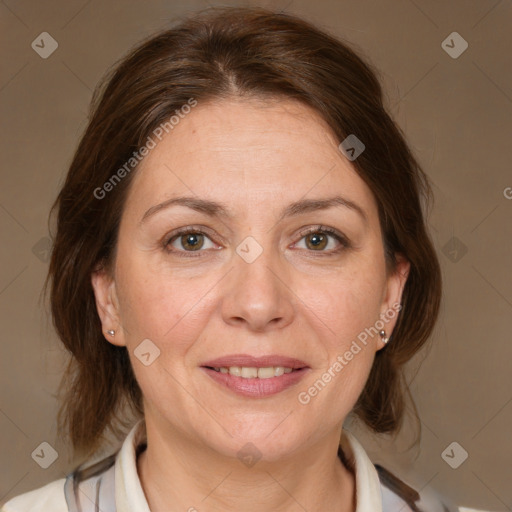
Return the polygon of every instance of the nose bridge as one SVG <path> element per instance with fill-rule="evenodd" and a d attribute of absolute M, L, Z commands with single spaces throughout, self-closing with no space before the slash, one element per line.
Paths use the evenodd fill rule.
<path fill-rule="evenodd" d="M 225 292 L 222 309 L 224 320 L 229 323 L 236 324 L 246 323 L 249 328 L 255 330 L 265 330 L 271 325 L 285 326 L 291 321 L 293 314 L 293 306 L 290 287 L 286 283 L 285 268 L 282 261 L 267 236 L 265 244 L 260 244 L 254 237 L 249 236 L 240 243 L 233 254 L 233 269 L 230 273 L 229 283 Z"/>

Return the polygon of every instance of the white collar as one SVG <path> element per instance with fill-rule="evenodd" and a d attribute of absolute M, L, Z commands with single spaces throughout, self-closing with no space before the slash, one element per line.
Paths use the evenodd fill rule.
<path fill-rule="evenodd" d="M 126 438 L 116 459 L 115 468 L 115 491 L 117 512 L 150 512 L 148 504 L 137 472 L 136 455 L 136 448 L 144 439 L 143 420 L 140 420 L 132 429 Z M 342 433 L 341 444 L 344 453 L 355 471 L 357 512 L 382 512 L 381 487 L 377 471 L 362 446 L 348 430 L 343 429 Z"/>

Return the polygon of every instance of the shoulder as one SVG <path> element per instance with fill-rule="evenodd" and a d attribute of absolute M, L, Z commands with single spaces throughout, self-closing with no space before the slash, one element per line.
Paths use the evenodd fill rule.
<path fill-rule="evenodd" d="M 53 512 L 67 512 L 68 510 L 64 492 L 65 479 L 62 478 L 32 491 L 19 495 L 5 503 L 1 510 L 3 512 L 43 512 L 51 510 Z"/>
<path fill-rule="evenodd" d="M 83 512 L 100 510 L 104 512 L 115 510 L 115 465 L 116 453 L 84 468 L 78 467 L 65 478 L 54 481 L 42 487 L 18 496 L 5 503 L 0 512 L 65 512 L 78 510 Z"/>
<path fill-rule="evenodd" d="M 458 508 L 435 492 L 431 488 L 425 487 L 419 492 L 410 485 L 379 464 L 372 462 L 361 443 L 357 439 L 349 430 L 343 429 L 340 440 L 339 455 L 342 461 L 356 475 L 356 493 L 360 500 L 361 505 L 358 509 L 362 512 L 368 510 L 378 510 L 384 512 L 459 512 Z"/>

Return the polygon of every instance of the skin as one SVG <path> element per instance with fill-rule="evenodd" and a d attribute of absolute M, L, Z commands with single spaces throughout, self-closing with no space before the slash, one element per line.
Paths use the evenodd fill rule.
<path fill-rule="evenodd" d="M 377 351 L 385 346 L 378 335 L 369 338 L 366 346 L 306 406 L 298 402 L 298 394 L 312 386 L 360 334 L 400 301 L 410 265 L 400 254 L 397 272 L 387 275 L 377 205 L 371 191 L 338 149 L 338 143 L 323 120 L 312 109 L 290 100 L 232 99 L 197 105 L 145 158 L 133 179 L 122 217 L 113 271 L 99 270 L 91 276 L 104 332 L 114 328 L 115 336 L 105 336 L 110 343 L 127 347 L 144 400 L 148 447 L 138 460 L 138 472 L 152 512 L 195 508 L 202 511 L 355 511 L 355 478 L 336 456 L 343 422 L 361 394 Z M 300 383 L 271 397 L 259 398 L 238 396 L 215 382 L 199 368 L 207 360 L 235 353 L 256 355 L 277 354 L 303 359 L 310 368 Z M 282 209 L 297 200 L 327 198 L 338 194 L 358 204 L 367 215 L 367 222 L 352 209 L 339 206 L 278 220 Z M 164 207 L 142 221 L 147 210 L 169 199 L 184 194 L 223 203 L 233 218 L 215 218 L 183 206 Z M 303 229 L 321 225 L 336 229 L 350 241 L 347 248 L 330 235 L 320 248 L 311 245 L 312 235 L 301 235 Z M 165 244 L 177 228 L 192 226 L 205 234 L 200 251 L 191 249 L 186 236 L 174 238 L 166 249 Z M 144 339 L 149 339 L 160 349 L 160 356 L 149 366 L 142 365 L 133 352 Z M 248 263 L 235 252 L 238 245 L 250 235 L 264 250 L 254 262 Z M 251 468 L 241 463 L 236 454 L 249 441 L 261 452 L 261 459 Z M 396 316 L 384 325 L 388 336 L 393 332 Z"/>

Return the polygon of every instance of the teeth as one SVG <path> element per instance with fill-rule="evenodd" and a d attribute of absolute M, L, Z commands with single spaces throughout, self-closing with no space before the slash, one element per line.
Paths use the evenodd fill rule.
<path fill-rule="evenodd" d="M 255 367 L 238 367 L 234 366 L 229 368 L 221 367 L 214 368 L 215 371 L 225 374 L 229 373 L 231 375 L 246 378 L 257 378 L 264 379 L 281 376 L 286 373 L 291 373 L 293 368 L 281 367 L 280 366 L 274 367 L 257 368 Z"/>
<path fill-rule="evenodd" d="M 229 370 L 229 374 L 233 375 L 234 376 L 241 376 L 241 368 L 239 367 L 230 367 Z"/>
<path fill-rule="evenodd" d="M 285 372 L 285 368 L 283 367 L 275 367 L 274 369 L 273 367 L 274 372 L 274 376 L 280 376 L 284 374 Z M 288 369 L 291 371 L 291 368 Z M 272 368 L 270 369 L 272 370 Z"/>
<path fill-rule="evenodd" d="M 254 367 L 242 367 L 240 376 L 244 378 L 257 378 L 258 376 L 258 369 Z M 230 368 L 230 373 L 232 370 L 232 368 Z"/>
<path fill-rule="evenodd" d="M 278 376 L 276 372 L 277 368 L 271 367 L 267 367 L 265 368 L 259 368 L 257 371 L 257 377 L 261 379 L 272 378 L 270 377 Z M 244 376 L 243 371 L 242 374 Z"/>

